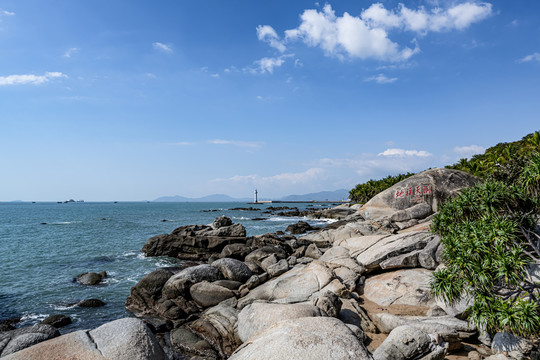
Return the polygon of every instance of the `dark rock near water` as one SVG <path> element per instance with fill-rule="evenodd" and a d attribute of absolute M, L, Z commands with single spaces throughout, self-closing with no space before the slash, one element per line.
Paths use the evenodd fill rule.
<path fill-rule="evenodd" d="M 286 231 L 291 233 L 292 234 L 302 234 L 307 232 L 308 231 L 319 229 L 318 227 L 313 227 L 309 224 L 306 222 L 302 221 L 298 221 L 298 223 L 290 225 L 286 228 Z"/>
<path fill-rule="evenodd" d="M 245 244 L 237 244 L 239 243 L 235 244 L 226 245 L 223 249 L 220 254 L 220 258 L 233 258 L 239 260 L 243 260 L 252 250 L 253 252 L 253 248 L 248 246 Z"/>
<path fill-rule="evenodd" d="M 102 271 L 104 272 L 96 273 L 84 273 L 77 276 L 74 280 L 78 282 L 83 285 L 96 285 L 100 284 L 103 279 L 107 276 L 106 272 Z"/>
<path fill-rule="evenodd" d="M 247 265 L 241 261 L 231 258 L 223 258 L 213 262 L 212 265 L 218 269 L 226 279 L 231 280 L 237 281 L 243 283 L 251 277 L 252 273 Z"/>
<path fill-rule="evenodd" d="M 98 299 L 87 299 L 82 301 L 77 304 L 79 307 L 83 307 L 92 308 L 105 306 L 105 303 L 102 301 Z"/>
<path fill-rule="evenodd" d="M 71 318 L 68 316 L 60 314 L 56 314 L 48 317 L 41 322 L 41 324 L 45 324 L 54 326 L 55 328 L 59 328 L 71 324 L 72 322 Z"/>
<path fill-rule="evenodd" d="M 206 281 L 202 281 L 193 285 L 190 289 L 190 293 L 191 297 L 195 300 L 195 302 L 203 307 L 208 307 L 216 305 L 222 301 L 234 297 L 233 291 L 225 287 L 212 283 Z"/>
<path fill-rule="evenodd" d="M 127 309 L 133 312 L 144 314 L 150 312 L 154 314 L 156 313 L 152 310 L 162 295 L 162 289 L 165 284 L 173 274 L 172 270 L 165 268 L 160 268 L 143 277 L 131 290 L 126 302 Z"/>
<path fill-rule="evenodd" d="M 0 332 L 6 331 L 13 330 L 16 328 L 12 325 L 14 325 L 20 322 L 22 318 L 18 317 L 14 317 L 12 318 L 0 320 Z"/>

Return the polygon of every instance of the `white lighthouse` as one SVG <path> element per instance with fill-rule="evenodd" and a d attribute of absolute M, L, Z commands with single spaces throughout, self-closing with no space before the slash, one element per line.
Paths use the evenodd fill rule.
<path fill-rule="evenodd" d="M 258 199 L 257 195 L 258 193 L 256 188 L 254 191 L 254 203 L 258 203 Z"/>

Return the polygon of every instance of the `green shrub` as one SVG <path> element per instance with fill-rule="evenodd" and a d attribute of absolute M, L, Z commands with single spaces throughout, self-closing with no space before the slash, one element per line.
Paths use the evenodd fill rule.
<path fill-rule="evenodd" d="M 452 305 L 466 296 L 474 300 L 467 319 L 478 325 L 484 325 L 490 331 L 507 331 L 521 335 L 531 335 L 540 333 L 540 283 L 534 283 L 527 277 L 526 268 L 531 263 L 540 264 L 540 238 L 532 232 L 537 223 L 540 210 L 540 154 L 533 153 L 526 157 L 511 159 L 494 170 L 485 182 L 463 191 L 459 196 L 443 205 L 433 221 L 432 231 L 439 234 L 444 247 L 443 258 L 446 267 L 435 272 L 431 286 L 434 294 Z"/>

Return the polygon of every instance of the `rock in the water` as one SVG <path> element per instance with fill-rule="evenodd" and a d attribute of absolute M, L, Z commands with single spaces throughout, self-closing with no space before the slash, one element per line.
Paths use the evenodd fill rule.
<path fill-rule="evenodd" d="M 92 308 L 105 306 L 105 303 L 102 301 L 98 299 L 87 299 L 82 301 L 77 304 L 78 306 L 83 307 Z"/>
<path fill-rule="evenodd" d="M 302 234 L 308 232 L 306 231 L 311 231 L 316 229 L 318 228 L 313 228 L 311 225 L 304 221 L 298 221 L 298 223 L 289 225 L 286 229 L 286 231 L 292 234 Z"/>
<path fill-rule="evenodd" d="M 326 317 L 305 317 L 296 319 L 281 321 L 253 336 L 232 354 L 229 360 L 287 360 L 291 359 L 302 360 L 326 360 L 330 359 L 353 360 L 367 360 L 372 358 L 367 350 L 351 329 L 337 319 Z"/>
<path fill-rule="evenodd" d="M 252 273 L 247 265 L 241 261 L 235 259 L 229 258 L 223 258 L 213 262 L 212 266 L 216 267 L 223 275 L 227 279 L 243 283 L 251 277 Z"/>
<path fill-rule="evenodd" d="M 208 281 L 203 281 L 193 285 L 190 289 L 190 293 L 193 299 L 200 305 L 204 307 L 208 307 L 216 305 L 222 301 L 230 298 L 234 297 L 234 293 L 229 289 L 222 286 L 207 282 Z"/>
<path fill-rule="evenodd" d="M 492 345 L 491 347 L 494 354 L 498 353 L 516 351 L 526 355 L 530 353 L 533 349 L 533 345 L 531 341 L 521 337 L 512 334 L 507 332 L 500 333 L 496 333 L 492 341 Z"/>
<path fill-rule="evenodd" d="M 365 219 L 380 219 L 384 217 L 396 216 L 395 221 L 401 221 L 412 218 L 423 218 L 433 212 L 437 212 L 441 203 L 449 198 L 458 194 L 462 189 L 475 185 L 480 179 L 465 172 L 456 170 L 446 169 L 432 169 L 412 176 L 398 183 L 375 196 L 362 207 L 359 211 Z M 408 209 L 406 212 L 397 212 Z M 427 211 L 428 205 L 431 211 Z"/>
<path fill-rule="evenodd" d="M 408 326 L 400 326 L 391 331 L 387 339 L 377 348 L 373 354 L 374 360 L 409 360 L 416 359 L 429 352 L 431 340 L 428 334 L 416 328 Z"/>
<path fill-rule="evenodd" d="M 278 322 L 283 320 L 307 317 L 323 316 L 323 313 L 319 307 L 307 303 L 289 304 L 280 304 L 257 301 L 243 308 L 238 317 L 238 334 L 242 342 L 248 341 L 253 335 L 262 330 L 268 328 Z"/>
<path fill-rule="evenodd" d="M 419 306 L 426 307 L 426 312 L 430 306 L 435 305 L 435 300 L 430 291 L 431 271 L 424 269 L 410 269 L 406 270 L 400 270 L 379 275 L 366 279 L 364 287 L 364 296 L 369 300 L 381 306 L 388 306 L 392 304 L 401 305 Z"/>
<path fill-rule="evenodd" d="M 0 333 L 0 357 L 3 357 L 44 341 L 56 337 L 60 335 L 57 329 L 51 325 L 43 324 L 38 324 L 32 326 L 20 328 Z"/>
<path fill-rule="evenodd" d="M 256 300 L 264 300 L 282 303 L 290 303 L 306 301 L 316 292 L 321 290 L 333 279 L 333 275 L 332 271 L 319 261 L 315 260 L 307 266 L 302 265 L 298 265 L 284 274 L 265 283 L 255 288 L 246 296 L 239 300 L 238 307 L 240 309 Z"/>
<path fill-rule="evenodd" d="M 72 322 L 71 318 L 68 316 L 60 314 L 56 314 L 48 317 L 41 322 L 41 324 L 46 324 L 54 326 L 55 328 L 59 328 L 71 324 Z"/>
<path fill-rule="evenodd" d="M 84 285 L 95 285 L 100 284 L 102 280 L 106 277 L 106 273 L 104 272 L 100 272 L 102 273 L 84 273 L 77 276 L 76 281 Z"/>

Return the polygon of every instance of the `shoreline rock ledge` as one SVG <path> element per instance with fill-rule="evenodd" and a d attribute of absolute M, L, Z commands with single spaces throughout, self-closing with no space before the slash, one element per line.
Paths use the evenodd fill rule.
<path fill-rule="evenodd" d="M 442 247 L 439 237 L 429 231 L 432 217 L 442 203 L 480 180 L 464 172 L 445 169 L 434 169 L 411 177 L 382 192 L 363 206 L 349 206 L 346 217 L 323 228 L 301 236 L 269 234 L 247 237 L 242 226 L 222 217 L 210 225 L 193 225 L 180 227 L 171 233 L 150 238 L 143 248 L 147 256 L 171 256 L 181 259 L 205 262 L 188 268 L 160 268 L 147 275 L 133 288 L 126 302 L 127 309 L 139 315 L 162 319 L 168 325 L 157 334 L 167 353 L 178 354 L 179 358 L 252 360 L 259 359 L 383 359 L 398 353 L 400 359 L 443 359 L 447 353 L 461 347 L 464 340 L 475 341 L 478 330 L 456 318 L 466 309 L 441 308 L 430 293 L 429 280 L 432 272 L 441 262 Z"/>

